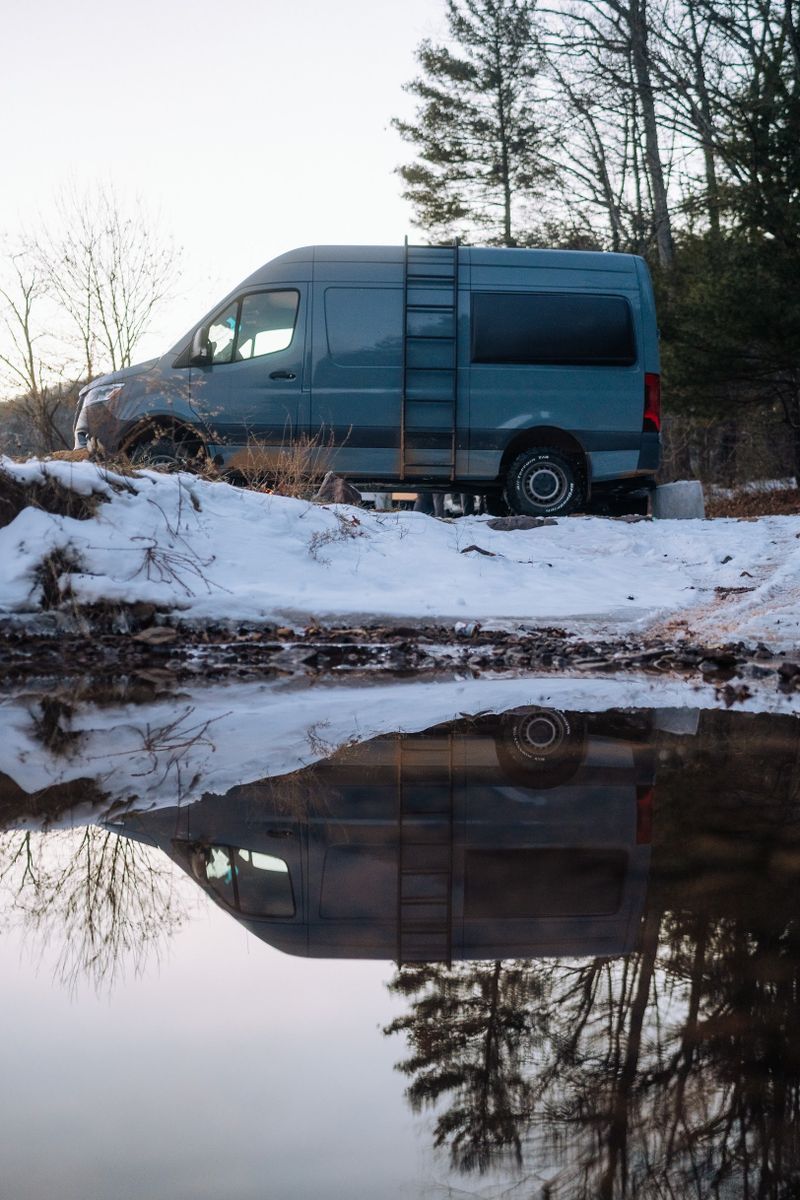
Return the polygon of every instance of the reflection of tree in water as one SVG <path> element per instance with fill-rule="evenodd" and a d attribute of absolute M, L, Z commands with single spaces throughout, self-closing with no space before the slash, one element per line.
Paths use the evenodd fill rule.
<path fill-rule="evenodd" d="M 800 923 L 795 921 L 756 931 L 735 920 L 662 917 L 652 912 L 644 919 L 639 951 L 627 959 L 586 963 L 477 963 L 398 970 L 391 987 L 411 1000 L 409 1011 L 386 1029 L 407 1034 L 412 1052 L 399 1066 L 412 1079 L 407 1095 L 414 1109 L 436 1104 L 435 1145 L 449 1147 L 453 1164 L 462 1171 L 487 1170 L 512 1153 L 528 1175 L 548 1180 L 540 1194 L 553 1200 L 604 1197 L 792 1197 L 800 1195 L 800 1041 L 797 1028 L 800 993 Z"/>
<path fill-rule="evenodd" d="M 788 1200 L 800 1196 L 800 762 L 795 745 L 780 763 L 771 744 L 768 766 L 748 748 L 750 773 L 713 714 L 709 738 L 691 746 L 692 760 L 661 758 L 653 871 L 636 952 L 625 958 L 580 962 L 476 963 L 398 971 L 391 987 L 409 998 L 409 1010 L 386 1031 L 406 1033 L 413 1053 L 399 1066 L 412 1078 L 408 1094 L 412 1104 L 436 1103 L 435 1144 L 449 1147 L 457 1168 L 485 1170 L 519 1147 L 521 1163 L 520 1195 L 575 1200 L 606 1197 Z M 480 1050 L 497 1039 L 487 1086 L 497 1109 L 486 1108 L 480 1084 Z M 492 980 L 501 994 L 492 1000 Z"/>
<path fill-rule="evenodd" d="M 498 1156 L 510 1153 L 519 1162 L 521 1158 L 520 1132 L 532 1115 L 533 1083 L 524 1073 L 521 1055 L 529 1052 L 532 1029 L 530 1005 L 538 982 L 528 966 L 496 962 L 450 966 L 423 965 L 400 969 L 391 985 L 393 991 L 415 999 L 408 1015 L 395 1019 L 385 1032 L 406 1032 L 412 1053 L 398 1068 L 413 1078 L 406 1095 L 415 1111 L 448 1097 L 448 1108 L 441 1110 L 435 1124 L 435 1144 L 449 1146 L 454 1164 L 465 1171 L 486 1169 Z"/>
<path fill-rule="evenodd" d="M 124 967 L 139 973 L 183 920 L 184 908 L 174 886 L 174 868 L 158 851 L 99 827 L 89 826 L 74 831 L 53 833 L 11 833 L 0 836 L 0 882 L 10 902 L 6 910 L 21 921 L 25 929 L 38 935 L 43 950 L 51 939 L 60 947 L 55 968 L 57 978 L 74 987 L 84 975 L 97 985 L 111 986 Z"/>

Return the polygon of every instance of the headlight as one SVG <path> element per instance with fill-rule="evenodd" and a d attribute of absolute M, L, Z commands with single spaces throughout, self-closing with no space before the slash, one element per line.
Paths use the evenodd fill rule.
<path fill-rule="evenodd" d="M 107 403 L 118 396 L 123 390 L 124 384 L 118 383 L 115 384 L 103 385 L 90 389 L 83 400 L 83 408 L 87 407 L 91 405 L 103 402 Z"/>

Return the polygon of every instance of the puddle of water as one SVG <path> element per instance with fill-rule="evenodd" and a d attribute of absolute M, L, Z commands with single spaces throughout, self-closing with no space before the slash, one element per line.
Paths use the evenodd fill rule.
<path fill-rule="evenodd" d="M 667 686 L 660 707 L 630 707 L 612 682 L 550 681 L 503 681 L 476 690 L 465 680 L 419 687 L 222 689 L 201 697 L 151 694 L 82 702 L 77 695 L 16 696 L 4 706 L 0 791 L 0 850 L 4 1040 L 0 1135 L 6 1187 L 13 1197 L 233 1197 L 514 1196 L 562 1198 L 795 1196 L 800 1185 L 798 993 L 800 989 L 800 721 L 792 714 L 746 713 L 677 705 Z"/>

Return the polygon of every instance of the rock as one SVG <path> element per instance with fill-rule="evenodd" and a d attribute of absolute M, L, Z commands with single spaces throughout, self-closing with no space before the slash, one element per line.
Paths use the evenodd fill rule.
<path fill-rule="evenodd" d="M 792 662 L 785 662 L 780 665 L 777 672 L 779 679 L 778 686 L 782 691 L 787 692 L 800 691 L 800 666 Z"/>
<path fill-rule="evenodd" d="M 679 481 L 657 487 L 653 493 L 652 510 L 654 519 L 703 519 L 705 515 L 704 499 L 702 484 L 698 481 Z"/>
<path fill-rule="evenodd" d="M 743 683 L 736 685 L 728 683 L 723 687 L 716 689 L 716 698 L 722 700 L 728 708 L 735 703 L 741 703 L 750 697 L 752 693 L 747 685 Z"/>
<path fill-rule="evenodd" d="M 163 645 L 177 640 L 178 634 L 175 629 L 167 626 L 151 626 L 143 630 L 133 636 L 133 640 L 149 645 Z"/>
<path fill-rule="evenodd" d="M 487 522 L 487 526 L 491 529 L 499 531 L 511 531 L 535 529 L 547 526 L 553 526 L 558 524 L 556 519 L 548 517 L 536 517 L 524 515 L 495 518 Z"/>
<path fill-rule="evenodd" d="M 479 632 L 480 626 L 477 622 L 472 621 L 470 622 L 456 622 L 453 628 L 455 636 L 459 638 L 472 638 Z"/>
<path fill-rule="evenodd" d="M 337 475 L 333 471 L 329 471 L 324 477 L 320 488 L 312 498 L 313 502 L 357 505 L 361 504 L 361 494 L 355 487 Z"/>
<path fill-rule="evenodd" d="M 700 672 L 708 679 L 728 680 L 734 675 L 738 663 L 736 657 L 723 651 L 707 653 L 706 655 L 698 664 Z"/>

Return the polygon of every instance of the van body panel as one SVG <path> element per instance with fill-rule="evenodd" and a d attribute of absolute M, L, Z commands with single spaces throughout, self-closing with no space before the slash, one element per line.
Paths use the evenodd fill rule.
<path fill-rule="evenodd" d="M 440 247 L 418 253 L 414 277 L 406 275 L 406 251 L 398 246 L 319 246 L 297 248 L 265 264 L 224 297 L 176 346 L 153 364 L 103 377 L 90 387 L 119 380 L 125 384 L 120 397 L 84 405 L 77 417 L 82 439 L 96 438 L 111 452 L 123 445 L 131 431 L 164 418 L 196 428 L 220 465 L 240 466 L 253 456 L 252 443 L 261 443 L 267 468 L 294 437 L 311 436 L 325 451 L 327 468 L 376 487 L 428 481 L 432 486 L 499 487 L 518 446 L 547 445 L 547 431 L 554 431 L 583 452 L 586 475 L 592 484 L 652 478 L 660 462 L 660 436 L 643 430 L 644 374 L 659 372 L 658 337 L 652 286 L 645 262 L 635 256 L 594 252 L 460 247 L 447 263 L 457 263 L 455 309 L 442 307 L 442 286 L 454 268 L 438 258 Z M 473 361 L 475 297 L 607 297 L 628 306 L 634 361 Z M 239 299 L 280 287 L 297 290 L 302 300 L 291 346 L 246 360 L 190 367 L 192 341 Z M 406 453 L 409 474 L 403 475 L 402 426 L 413 431 L 413 454 Z M 483 299 L 483 310 L 491 313 L 492 301 Z"/>
<path fill-rule="evenodd" d="M 348 278 L 339 270 L 337 278 L 314 282 L 314 318 L 310 429 L 319 433 L 324 446 L 330 446 L 329 466 L 341 473 L 363 473 L 399 477 L 400 417 L 402 380 L 402 339 L 403 293 L 400 279 L 379 282 Z"/>
<path fill-rule="evenodd" d="M 640 335 L 643 355 L 643 370 L 648 373 L 660 374 L 659 333 L 657 323 L 654 291 L 650 275 L 644 260 L 638 257 L 634 257 L 637 274 L 642 315 Z"/>

